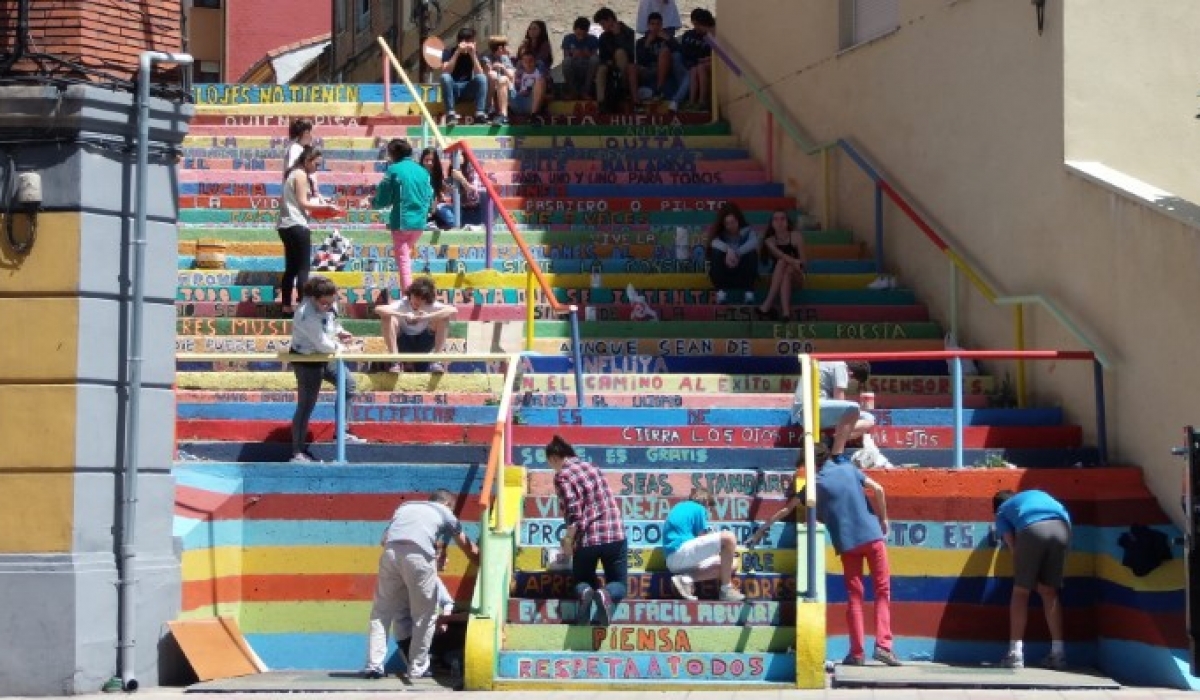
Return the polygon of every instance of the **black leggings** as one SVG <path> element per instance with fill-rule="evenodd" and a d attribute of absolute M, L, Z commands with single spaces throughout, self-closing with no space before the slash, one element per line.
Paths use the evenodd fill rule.
<path fill-rule="evenodd" d="M 284 246 L 285 269 L 281 279 L 281 302 L 283 306 L 294 306 L 299 300 L 293 301 L 293 291 L 298 288 L 302 291 L 309 277 L 311 254 L 311 231 L 305 226 L 293 226 L 276 230 Z"/>

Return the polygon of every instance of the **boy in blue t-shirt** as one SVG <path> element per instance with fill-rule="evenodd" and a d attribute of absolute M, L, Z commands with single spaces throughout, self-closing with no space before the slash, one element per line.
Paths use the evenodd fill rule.
<path fill-rule="evenodd" d="M 864 563 L 868 564 L 874 585 L 875 641 L 874 659 L 890 666 L 903 665 L 891 649 L 893 640 L 890 622 L 890 570 L 886 546 L 888 527 L 887 508 L 884 488 L 851 463 L 831 460 L 828 448 L 820 442 L 814 446 L 814 458 L 819 466 L 816 479 L 817 499 L 817 519 L 825 524 L 832 544 L 841 561 L 847 596 L 846 618 L 851 648 L 842 664 L 860 666 L 865 664 L 865 638 L 863 608 L 864 590 L 863 580 Z M 773 525 L 789 515 L 806 501 L 806 486 L 801 486 L 805 465 L 802 450 L 796 466 L 797 493 L 750 537 L 746 544 L 751 545 L 763 538 Z M 868 503 L 867 491 L 873 503 Z"/>
<path fill-rule="evenodd" d="M 707 521 L 707 509 L 712 500 L 707 489 L 697 487 L 692 489 L 688 500 L 678 504 L 671 509 L 664 524 L 664 549 L 667 565 L 672 574 L 671 583 L 680 597 L 687 600 L 696 600 L 693 581 L 719 579 L 721 584 L 719 601 L 741 601 L 746 597 L 732 585 L 733 562 L 737 544 L 734 534 L 730 531 L 712 532 Z"/>
<path fill-rule="evenodd" d="M 581 16 L 575 20 L 572 32 L 564 36 L 561 46 L 564 58 L 562 68 L 566 90 L 568 98 L 591 99 L 594 95 L 594 84 L 596 70 L 599 64 L 599 39 L 590 33 L 591 21 L 586 17 Z"/>
<path fill-rule="evenodd" d="M 1016 493 L 1006 489 L 997 492 L 993 498 L 997 537 L 1012 550 L 1014 578 L 1010 606 L 1010 649 L 1000 663 L 1007 668 L 1024 668 L 1023 637 L 1027 620 L 1029 596 L 1035 585 L 1040 596 L 1052 641 L 1051 652 L 1043 661 L 1043 665 L 1058 670 L 1066 668 L 1062 613 L 1058 590 L 1062 584 L 1066 560 L 1070 548 L 1071 528 L 1070 517 L 1064 506 L 1045 491 L 1029 490 Z"/>

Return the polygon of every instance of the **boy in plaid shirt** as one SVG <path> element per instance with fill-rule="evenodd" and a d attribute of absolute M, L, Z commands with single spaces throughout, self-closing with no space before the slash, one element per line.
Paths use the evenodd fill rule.
<path fill-rule="evenodd" d="M 576 583 L 575 592 L 579 600 L 576 624 L 609 625 L 614 607 L 626 596 L 627 560 L 628 547 L 620 509 L 601 471 L 593 465 L 578 458 L 572 446 L 557 434 L 546 447 L 546 461 L 555 472 L 554 482 L 567 526 L 561 545 L 565 555 L 573 556 L 572 572 Z M 603 568 L 606 584 L 601 588 L 594 573 L 598 562 Z"/>

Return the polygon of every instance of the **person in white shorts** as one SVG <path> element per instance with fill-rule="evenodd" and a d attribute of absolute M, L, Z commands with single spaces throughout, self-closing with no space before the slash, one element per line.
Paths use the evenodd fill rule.
<path fill-rule="evenodd" d="M 719 601 L 744 601 L 745 595 L 732 586 L 732 572 L 737 543 L 733 533 L 729 531 L 717 532 L 710 531 L 707 518 L 707 509 L 711 502 L 710 494 L 706 489 L 698 487 L 692 489 L 688 500 L 678 504 L 671 509 L 664 524 L 664 549 L 668 568 L 673 575 L 671 581 L 677 593 L 686 600 L 696 600 L 694 581 L 720 579 Z"/>
<path fill-rule="evenodd" d="M 819 429 L 834 428 L 834 436 L 831 451 L 834 460 L 840 462 L 845 461 L 845 445 L 848 440 L 863 437 L 876 423 L 873 415 L 861 409 L 859 403 L 845 399 L 850 377 L 855 379 L 861 391 L 870 376 L 870 365 L 866 362 L 819 362 L 820 405 L 820 422 Z M 798 384 L 793 403 L 792 418 L 796 424 L 803 425 L 805 401 L 803 386 Z"/>

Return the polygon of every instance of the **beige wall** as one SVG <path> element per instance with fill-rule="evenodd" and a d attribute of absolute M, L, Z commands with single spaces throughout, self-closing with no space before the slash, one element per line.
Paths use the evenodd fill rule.
<path fill-rule="evenodd" d="M 722 39 L 817 143 L 845 136 L 858 145 L 1002 294 L 1045 294 L 1072 316 L 1117 362 L 1108 374 L 1110 447 L 1114 461 L 1141 465 L 1168 513 L 1177 518 L 1180 466 L 1167 450 L 1181 440 L 1181 425 L 1200 421 L 1200 374 L 1179 358 L 1200 341 L 1188 308 L 1200 295 L 1200 234 L 1072 174 L 1064 166 L 1064 42 L 1062 3 L 1048 2 L 1045 34 L 1039 37 L 1030 3 L 981 0 L 904 0 L 899 31 L 838 55 L 836 3 L 759 0 L 753 16 L 730 11 L 740 2 L 718 0 Z M 886 207 L 886 261 L 904 284 L 915 288 L 940 321 L 947 322 L 948 263 L 894 207 Z M 1031 394 L 1037 405 L 1064 405 L 1070 418 L 1089 428 L 1093 424 L 1091 370 L 1064 362 L 1044 365 L 1031 376 Z M 873 240 L 872 188 L 846 157 L 833 157 L 838 213 L 831 224 L 853 227 L 863 240 Z M 993 308 L 962 284 L 962 342 L 974 348 L 1013 348 L 1012 312 Z M 811 210 L 821 213 L 820 162 L 777 140 L 776 173 Z M 723 79 L 725 108 L 736 129 L 761 157 L 765 154 L 764 112 L 742 85 Z M 1030 348 L 1082 348 L 1045 313 L 1027 312 L 1027 343 Z M 1155 22 L 1160 34 L 1124 39 L 1172 45 L 1190 41 L 1192 25 Z M 1139 5 L 1144 11 L 1169 13 L 1187 0 Z M 1173 62 L 1173 84 L 1195 78 Z M 790 18 L 787 22 L 761 22 L 762 16 Z"/>
<path fill-rule="evenodd" d="M 1200 86 L 1200 42 L 1195 41 L 1194 30 L 1200 26 L 1200 3 L 1187 0 L 1161 0 L 1150 5 L 1122 0 L 1089 0 L 1066 4 L 1065 30 L 1066 122 L 1066 153 L 1069 160 L 1100 161 L 1194 202 L 1200 200 L 1200 129 L 1198 90 Z"/>

